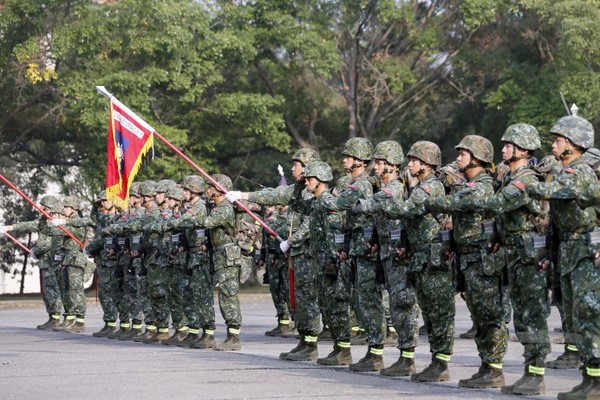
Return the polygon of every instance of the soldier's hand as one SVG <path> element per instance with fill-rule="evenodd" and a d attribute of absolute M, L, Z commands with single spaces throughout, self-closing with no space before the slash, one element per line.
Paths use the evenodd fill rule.
<path fill-rule="evenodd" d="M 0 226 L 0 234 L 4 234 L 8 231 L 7 230 L 5 226 Z"/>
<path fill-rule="evenodd" d="M 552 265 L 552 264 L 551 260 L 547 258 L 543 258 L 537 263 L 536 268 L 538 272 L 544 272 L 550 269 Z"/>
<path fill-rule="evenodd" d="M 59 218 L 55 218 L 51 220 L 51 225 L 56 226 L 60 225 L 64 225 L 66 221 L 67 220 Z"/>
<path fill-rule="evenodd" d="M 288 242 L 287 240 L 282 242 L 279 245 L 280 248 L 283 253 L 287 253 L 291 246 Z"/>
<path fill-rule="evenodd" d="M 231 203 L 235 203 L 237 201 L 241 200 L 242 196 L 241 192 L 239 191 L 228 191 L 225 195 L 226 199 Z"/>

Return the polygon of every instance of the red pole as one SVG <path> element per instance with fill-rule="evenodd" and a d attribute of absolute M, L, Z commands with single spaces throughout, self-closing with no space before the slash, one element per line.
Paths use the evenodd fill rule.
<path fill-rule="evenodd" d="M 227 191 L 206 172 L 166 139 L 161 135 L 158 132 L 154 131 L 154 135 L 159 139 L 177 154 L 181 157 L 191 165 L 198 171 L 213 185 L 222 192 L 226 193 Z M 270 234 L 281 242 L 284 240 L 269 226 L 240 201 L 235 201 L 236 205 L 242 209 L 258 222 L 261 226 L 267 230 Z"/>
<path fill-rule="evenodd" d="M 4 235 L 10 239 L 22 249 L 29 254 L 31 254 L 31 250 L 24 245 L 17 239 L 13 236 L 7 232 L 4 232 Z"/>
<path fill-rule="evenodd" d="M 53 218 L 33 201 L 6 178 L 0 174 L 0 180 L 4 181 L 4 183 L 20 195 L 33 206 L 49 220 L 53 220 Z M 82 242 L 71 233 L 62 225 L 56 226 L 65 233 L 79 245 L 82 249 L 86 246 Z"/>

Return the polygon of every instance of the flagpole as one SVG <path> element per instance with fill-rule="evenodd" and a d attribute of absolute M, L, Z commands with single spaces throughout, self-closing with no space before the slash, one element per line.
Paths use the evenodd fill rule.
<path fill-rule="evenodd" d="M 49 220 L 51 221 L 54 219 L 46 212 L 32 200 L 19 189 L 6 178 L 0 174 L 0 179 L 8 186 L 16 192 L 21 196 Z M 85 245 L 62 225 L 56 225 L 60 229 L 72 239 L 83 249 Z"/>
<path fill-rule="evenodd" d="M 17 239 L 13 236 L 8 233 L 9 232 L 4 232 L 4 235 L 10 239 L 22 249 L 29 254 L 31 254 L 31 250 L 24 245 Z"/>
<path fill-rule="evenodd" d="M 153 134 L 178 155 L 192 166 L 214 186 L 223 193 L 227 193 L 227 190 L 224 188 L 199 166 L 165 138 L 153 129 Z M 240 201 L 236 201 L 235 204 L 247 213 L 253 218 L 274 237 L 279 241 L 283 243 L 283 239 L 269 226 Z M 116 97 L 106 90 L 105 86 L 96 86 L 97 93 L 108 98 L 110 100 L 116 99 Z"/>

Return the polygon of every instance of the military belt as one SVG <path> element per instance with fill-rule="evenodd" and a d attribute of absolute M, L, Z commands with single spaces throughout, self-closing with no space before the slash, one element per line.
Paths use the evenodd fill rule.
<path fill-rule="evenodd" d="M 234 243 L 228 243 L 216 247 L 215 250 L 217 251 L 221 251 L 228 247 L 233 246 L 236 244 Z"/>
<path fill-rule="evenodd" d="M 560 232 L 559 230 L 559 239 L 562 241 L 572 241 L 585 240 L 586 238 L 586 234 L 584 234 L 573 232 Z"/>
<path fill-rule="evenodd" d="M 522 246 L 524 242 L 522 236 L 518 235 L 514 236 L 506 237 L 501 237 L 501 242 L 503 245 L 512 246 Z"/>
<path fill-rule="evenodd" d="M 457 245 L 456 248 L 458 253 L 463 254 L 473 253 L 478 252 L 481 250 L 481 246 L 473 245 Z"/>
<path fill-rule="evenodd" d="M 426 243 L 428 244 L 414 245 L 410 245 L 411 252 L 428 252 L 430 249 L 432 243 Z"/>

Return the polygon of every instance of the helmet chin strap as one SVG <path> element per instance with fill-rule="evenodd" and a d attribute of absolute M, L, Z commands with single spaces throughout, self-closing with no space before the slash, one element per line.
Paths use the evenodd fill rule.
<path fill-rule="evenodd" d="M 419 170 L 414 173 L 411 173 L 411 176 L 415 178 L 416 178 L 421 175 L 425 173 L 425 170 L 422 166 Z"/>
<path fill-rule="evenodd" d="M 529 154 L 525 155 L 527 156 L 521 156 L 519 158 L 516 154 L 516 147 L 513 143 L 513 150 L 511 158 L 506 161 L 509 163 L 510 163 L 523 159 L 530 159 Z"/>
<path fill-rule="evenodd" d="M 566 141 L 565 150 L 559 155 L 559 159 L 562 160 L 567 156 L 572 155 L 573 153 L 573 151 L 571 147 L 570 146 L 570 142 L 567 138 Z"/>
<path fill-rule="evenodd" d="M 362 167 L 364 167 L 364 163 L 360 160 L 354 159 L 353 163 L 350 167 L 345 169 L 346 171 L 346 172 L 350 173 L 354 171 L 356 169 Z"/>

